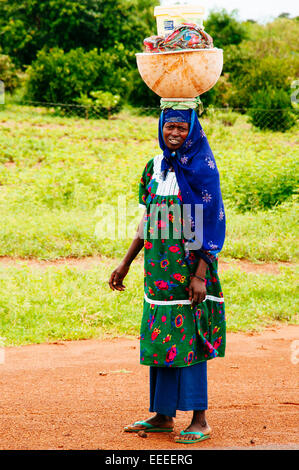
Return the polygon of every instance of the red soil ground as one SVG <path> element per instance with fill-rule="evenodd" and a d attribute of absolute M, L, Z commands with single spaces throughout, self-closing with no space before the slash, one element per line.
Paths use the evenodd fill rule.
<path fill-rule="evenodd" d="M 89 340 L 6 348 L 4 363 L 0 365 L 0 449 L 137 449 L 187 449 L 252 448 L 299 448 L 298 425 L 298 370 L 299 356 L 294 349 L 299 343 L 299 326 L 282 326 L 275 329 L 267 329 L 261 334 L 254 335 L 229 333 L 227 340 L 227 354 L 225 358 L 211 360 L 208 365 L 209 387 L 209 409 L 207 413 L 208 421 L 212 429 L 212 439 L 190 446 L 174 443 L 173 437 L 189 423 L 191 412 L 178 412 L 174 434 L 148 434 L 146 438 L 122 432 L 124 425 L 148 417 L 148 367 L 139 365 L 139 347 L 137 339 L 119 338 L 107 340 Z"/>
<path fill-rule="evenodd" d="M 10 266 L 21 267 L 24 265 L 36 268 L 45 269 L 50 266 L 62 266 L 75 267 L 81 269 L 91 269 L 99 265 L 104 262 L 116 266 L 119 261 L 112 258 L 107 258 L 100 256 L 92 256 L 80 258 L 69 257 L 52 260 L 45 260 L 17 258 L 6 256 L 0 256 L 0 266 Z M 220 258 L 219 263 L 219 272 L 232 268 L 236 268 L 242 271 L 247 272 L 261 273 L 276 274 L 280 274 L 280 267 L 296 266 L 295 264 L 290 262 L 266 262 L 256 263 L 243 259 L 238 260 L 236 259 L 230 259 L 229 261 L 225 261 Z M 143 256 L 139 255 L 136 259 L 135 262 L 143 264 Z"/>

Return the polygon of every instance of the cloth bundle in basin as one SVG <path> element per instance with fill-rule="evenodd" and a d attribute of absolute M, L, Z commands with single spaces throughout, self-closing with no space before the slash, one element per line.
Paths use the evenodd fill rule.
<path fill-rule="evenodd" d="M 213 38 L 200 27 L 194 24 L 187 24 L 183 23 L 175 28 L 173 32 L 166 37 L 160 36 L 152 36 L 144 40 L 145 52 L 162 52 L 179 50 L 190 49 L 202 49 L 213 48 Z"/>

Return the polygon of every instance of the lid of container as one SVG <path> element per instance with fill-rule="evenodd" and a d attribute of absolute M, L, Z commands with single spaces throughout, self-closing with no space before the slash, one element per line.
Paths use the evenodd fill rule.
<path fill-rule="evenodd" d="M 202 6 L 186 5 L 173 5 L 171 6 L 156 6 L 154 9 L 154 16 L 165 15 L 172 15 L 176 16 L 177 14 L 179 15 L 183 13 L 185 14 L 189 14 L 204 15 L 206 9 Z"/>

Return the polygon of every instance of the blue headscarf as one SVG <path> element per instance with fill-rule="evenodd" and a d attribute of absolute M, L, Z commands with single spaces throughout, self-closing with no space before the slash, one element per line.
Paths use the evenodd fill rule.
<path fill-rule="evenodd" d="M 162 161 L 161 168 L 165 178 L 169 167 L 173 167 L 181 193 L 182 201 L 186 208 L 191 230 L 193 236 L 188 241 L 188 249 L 199 251 L 206 250 L 215 254 L 222 249 L 225 237 L 225 215 L 220 186 L 219 174 L 214 157 L 207 139 L 194 109 L 180 110 L 167 109 L 161 113 L 159 121 L 159 143 L 164 155 Z M 166 122 L 189 122 L 189 133 L 182 146 L 173 153 L 166 145 L 163 136 L 163 127 Z M 200 228 L 195 219 L 197 214 L 195 210 L 195 204 L 202 204 L 203 222 Z"/>

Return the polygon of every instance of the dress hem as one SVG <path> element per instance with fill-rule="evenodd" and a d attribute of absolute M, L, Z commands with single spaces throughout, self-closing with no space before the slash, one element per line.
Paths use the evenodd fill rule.
<path fill-rule="evenodd" d="M 156 367 L 175 368 L 190 367 L 193 365 L 213 359 L 219 358 L 223 358 L 225 357 L 225 353 L 220 353 L 219 355 L 211 357 L 207 357 L 200 360 L 194 361 L 192 363 L 188 364 L 185 363 L 180 365 L 180 364 L 171 365 L 159 364 L 154 364 L 150 362 L 143 361 L 141 362 L 140 360 L 140 365 L 143 365 L 152 367 Z"/>

